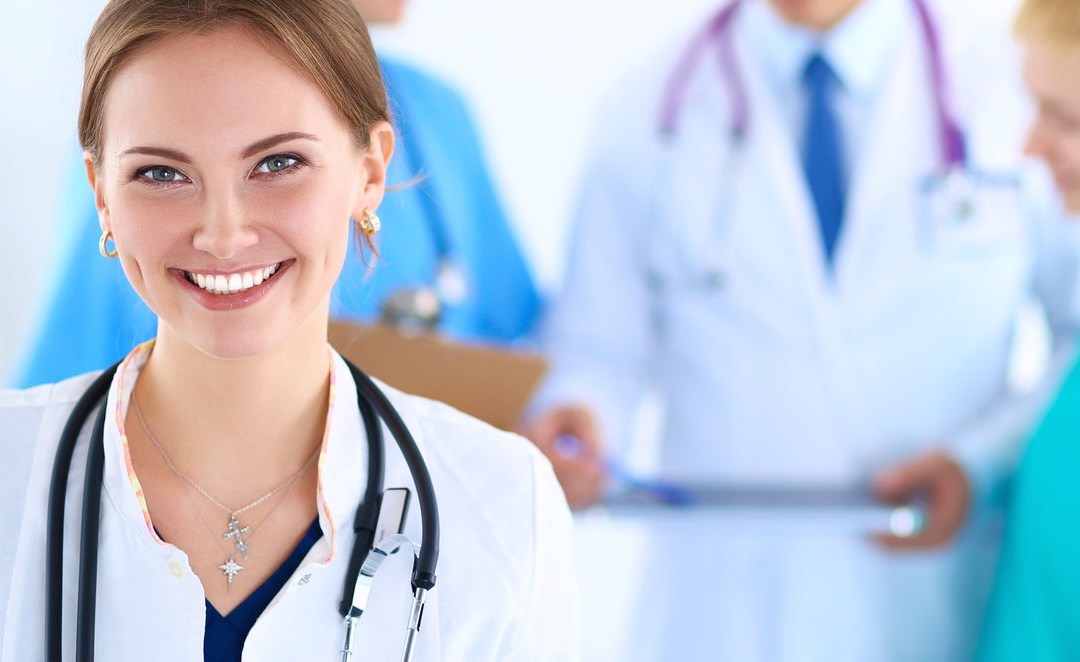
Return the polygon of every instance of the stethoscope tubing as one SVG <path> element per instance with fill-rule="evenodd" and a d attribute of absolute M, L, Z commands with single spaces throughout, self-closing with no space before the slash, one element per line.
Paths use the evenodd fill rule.
<path fill-rule="evenodd" d="M 80 542 L 77 623 L 76 662 L 93 662 L 95 641 L 97 573 L 99 550 L 98 540 L 102 493 L 103 489 L 95 489 L 83 494 L 82 527 L 82 537 Z M 104 457 L 103 429 L 106 421 L 107 407 L 103 405 L 99 410 L 88 451 L 87 458 L 85 485 L 103 485 Z M 90 536 L 91 526 L 94 535 Z"/>
<path fill-rule="evenodd" d="M 95 407 L 106 397 L 119 363 L 106 370 L 94 380 L 77 402 L 63 429 L 54 462 L 50 485 L 47 518 L 46 547 L 46 661 L 62 662 L 63 582 L 64 535 L 68 479 L 74 453 L 82 427 L 90 418 Z M 86 605 L 83 591 L 87 588 L 96 596 L 96 570 L 92 579 L 84 572 L 88 560 L 83 552 L 86 535 L 87 510 L 100 513 L 100 489 L 96 505 L 91 507 L 84 501 L 82 541 L 80 545 L 80 565 L 79 598 L 77 609 L 77 660 L 93 660 L 93 654 L 95 609 Z M 91 449 L 96 446 L 103 447 L 103 430 L 106 408 L 103 403 L 91 435 Z M 101 468 L 94 469 L 88 454 L 87 477 L 101 476 Z M 89 651 L 89 658 L 82 656 L 83 651 Z M 88 634 L 83 634 L 86 629 L 90 630 Z"/>
<path fill-rule="evenodd" d="M 730 132 L 734 138 L 740 139 L 745 135 L 749 121 L 749 101 L 734 52 L 733 40 L 725 38 L 742 0 L 733 0 L 723 8 L 698 32 L 692 37 L 672 71 L 666 82 L 660 110 L 658 129 L 662 136 L 670 137 L 676 135 L 679 116 L 690 79 L 703 52 L 712 44 L 718 45 L 722 73 L 732 97 L 732 114 Z"/>
<path fill-rule="evenodd" d="M 439 539 L 440 531 L 437 502 L 431 477 L 418 446 L 399 413 L 379 387 L 364 373 L 352 363 L 347 361 L 359 394 L 370 402 L 395 439 L 409 469 L 421 508 L 422 532 L 422 542 L 412 575 L 412 584 L 414 592 L 418 589 L 430 590 L 434 587 L 436 579 L 435 571 L 439 554 Z"/>
<path fill-rule="evenodd" d="M 342 600 L 339 606 L 339 612 L 343 617 L 347 615 L 351 607 L 352 597 L 351 589 L 358 579 L 367 551 L 373 546 L 381 504 L 385 470 L 385 454 L 381 427 L 371 404 L 368 399 L 360 397 L 358 401 L 368 440 L 375 440 L 369 444 L 368 474 L 363 501 L 354 518 L 353 529 L 356 537 L 347 568 Z"/>
<path fill-rule="evenodd" d="M 77 402 L 64 426 L 54 461 L 49 492 L 46 540 L 46 661 L 62 662 L 64 531 L 67 489 L 72 461 L 80 433 L 96 407 L 101 404 L 91 432 L 84 486 L 77 603 L 76 662 L 92 662 L 94 658 L 97 574 L 104 461 L 104 431 L 107 412 L 104 404 L 119 362 L 97 376 Z M 351 362 L 346 361 L 357 388 L 358 401 L 369 443 L 368 480 L 363 501 L 353 522 L 357 535 L 346 576 L 345 596 L 340 609 L 346 614 L 351 603 L 352 589 L 364 558 L 372 545 L 380 507 L 385 468 L 385 453 L 379 418 L 388 427 L 408 465 L 420 506 L 423 537 L 411 579 L 414 594 L 434 588 L 439 550 L 439 518 L 432 480 L 418 446 L 400 415 L 380 388 Z"/>
<path fill-rule="evenodd" d="M 928 56 L 935 111 L 938 118 L 943 163 L 946 171 L 964 167 L 967 161 L 966 147 L 961 130 L 948 106 L 946 91 L 948 87 L 939 36 L 929 10 L 924 0 L 912 0 L 922 29 Z"/>
<path fill-rule="evenodd" d="M 747 133 L 750 122 L 749 98 L 736 57 L 731 30 L 737 12 L 744 0 L 733 0 L 717 13 L 690 41 L 668 77 L 660 104 L 656 131 L 669 142 L 678 132 L 679 117 L 694 70 L 706 50 L 713 45 L 717 46 L 721 72 L 731 98 L 731 118 L 728 130 L 733 142 L 740 143 Z M 931 91 L 939 130 L 944 172 L 965 168 L 967 161 L 967 148 L 961 131 L 948 104 L 946 72 L 938 31 L 925 0 L 911 0 L 924 38 L 931 81 Z"/>

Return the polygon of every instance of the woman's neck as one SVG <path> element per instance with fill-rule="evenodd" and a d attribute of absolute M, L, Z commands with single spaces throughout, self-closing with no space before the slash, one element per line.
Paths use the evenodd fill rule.
<path fill-rule="evenodd" d="M 324 334 L 308 333 L 306 339 L 281 343 L 257 356 L 237 359 L 222 359 L 209 356 L 164 329 L 136 383 L 135 395 L 150 427 L 176 464 L 201 483 L 244 492 L 246 483 L 261 485 L 286 475 L 304 463 L 322 439 L 328 407 L 330 358 Z M 128 425 L 140 424 L 129 408 Z"/>

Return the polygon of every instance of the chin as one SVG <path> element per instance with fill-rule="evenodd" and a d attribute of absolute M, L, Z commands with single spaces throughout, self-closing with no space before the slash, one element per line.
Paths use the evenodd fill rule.
<path fill-rule="evenodd" d="M 278 347 L 290 337 L 289 329 L 298 325 L 290 316 L 252 315 L 250 310 L 240 311 L 217 312 L 180 320 L 180 324 L 171 326 L 171 331 L 200 353 L 214 358 L 227 360 L 252 358 L 266 353 Z"/>

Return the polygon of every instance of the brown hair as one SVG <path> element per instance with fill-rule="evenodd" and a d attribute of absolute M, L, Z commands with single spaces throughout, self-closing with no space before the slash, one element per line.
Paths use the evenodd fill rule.
<path fill-rule="evenodd" d="M 141 47 L 157 39 L 178 34 L 205 34 L 217 28 L 235 25 L 244 26 L 275 47 L 291 65 L 317 85 L 351 130 L 359 147 L 367 147 L 369 129 L 378 121 L 390 121 L 388 102 L 379 67 L 365 24 L 353 6 L 346 0 L 111 0 L 97 20 L 87 41 L 83 90 L 79 118 L 80 145 L 100 162 L 104 105 L 113 74 Z"/>
<path fill-rule="evenodd" d="M 1023 0 L 1014 22 L 1014 33 L 1022 40 L 1036 40 L 1057 48 L 1080 51 L 1080 4 L 1075 0 Z"/>

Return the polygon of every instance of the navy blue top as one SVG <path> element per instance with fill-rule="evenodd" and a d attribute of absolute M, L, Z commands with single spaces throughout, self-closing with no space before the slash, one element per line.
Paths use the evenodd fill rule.
<path fill-rule="evenodd" d="M 306 555 L 322 535 L 317 517 L 293 552 L 267 580 L 227 615 L 223 617 L 207 600 L 204 645 L 204 659 L 208 662 L 240 662 L 246 637 L 258 618 L 296 570 Z"/>

